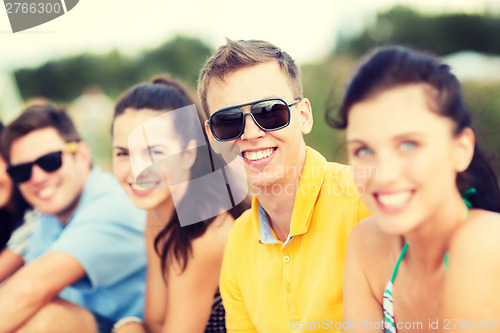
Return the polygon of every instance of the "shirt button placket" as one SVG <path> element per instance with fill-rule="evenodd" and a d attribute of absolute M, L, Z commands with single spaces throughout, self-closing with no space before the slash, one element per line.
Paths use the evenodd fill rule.
<path fill-rule="evenodd" d="M 299 319 L 298 307 L 296 303 L 295 294 L 293 289 L 292 272 L 292 268 L 293 266 L 291 261 L 290 250 L 290 244 L 284 249 L 282 249 L 283 271 L 283 283 L 288 311 L 291 319 Z"/>

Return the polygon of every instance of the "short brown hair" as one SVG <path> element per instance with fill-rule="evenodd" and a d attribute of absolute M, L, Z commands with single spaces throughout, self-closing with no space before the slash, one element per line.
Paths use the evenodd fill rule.
<path fill-rule="evenodd" d="M 10 149 L 13 142 L 18 139 L 36 130 L 47 128 L 54 128 L 65 142 L 82 141 L 71 119 L 67 114 L 64 108 L 59 108 L 49 103 L 30 105 L 18 117 L 5 127 L 1 142 L 1 153 L 5 161 L 10 165 Z"/>
<path fill-rule="evenodd" d="M 270 61 L 277 61 L 281 68 L 289 79 L 291 88 L 295 98 L 302 98 L 303 94 L 299 69 L 295 62 L 289 54 L 283 51 L 278 47 L 268 42 L 260 40 L 244 40 L 234 41 L 227 38 L 227 44 L 219 47 L 211 57 L 206 62 L 200 73 L 198 83 L 198 94 L 202 104 L 205 113 L 208 117 L 210 114 L 207 103 L 207 91 L 209 83 L 213 79 L 223 81 L 225 76 L 234 71 L 242 68 L 251 66 Z"/>

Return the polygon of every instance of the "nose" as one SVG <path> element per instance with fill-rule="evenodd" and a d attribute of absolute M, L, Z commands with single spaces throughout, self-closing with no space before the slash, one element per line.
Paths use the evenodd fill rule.
<path fill-rule="evenodd" d="M 251 113 L 244 113 L 244 117 L 245 121 L 244 129 L 242 134 L 241 137 L 242 140 L 254 140 L 262 137 L 265 135 L 265 131 L 260 128 L 256 123 Z M 246 116 L 250 116 L 249 118 Z"/>
<path fill-rule="evenodd" d="M 129 183 L 134 183 L 135 181 L 132 170 L 131 164 L 129 163 L 121 163 L 123 164 L 118 166 L 120 167 L 115 166 L 114 172 L 116 177 L 120 179 L 120 177 Z"/>
<path fill-rule="evenodd" d="M 35 165 L 32 166 L 31 176 L 29 180 L 26 182 L 33 182 L 37 183 L 42 182 L 46 179 L 49 174 L 49 173 L 40 168 L 39 166 L 35 164 Z"/>
<path fill-rule="evenodd" d="M 400 164 L 396 158 L 392 156 L 385 154 L 380 154 L 377 159 L 377 163 L 375 165 L 375 170 L 370 170 L 370 172 L 374 173 L 375 178 L 376 182 L 380 185 L 386 186 L 391 184 L 395 182 L 400 175 Z"/>

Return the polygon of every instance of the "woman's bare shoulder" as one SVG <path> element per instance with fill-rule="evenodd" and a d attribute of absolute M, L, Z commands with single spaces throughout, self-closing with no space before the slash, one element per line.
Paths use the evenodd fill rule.
<path fill-rule="evenodd" d="M 354 246 L 376 250 L 381 250 L 385 248 L 393 246 L 393 243 L 401 239 L 399 236 L 391 235 L 386 233 L 381 230 L 374 217 L 371 216 L 363 220 L 356 224 L 351 233 L 350 238 L 350 243 L 354 243 Z"/>
<path fill-rule="evenodd" d="M 469 219 L 456 230 L 452 237 L 450 245 L 450 252 L 462 249 L 472 249 L 495 250 L 500 254 L 500 214 L 498 213 L 482 210 L 472 210 Z"/>
<path fill-rule="evenodd" d="M 472 210 L 468 220 L 459 227 L 452 236 L 449 248 L 449 258 L 443 314 L 444 318 L 489 318 L 500 313 L 500 302 L 497 296 L 500 291 L 498 283 L 500 276 L 500 221 L 500 214 L 479 210 Z"/>
<path fill-rule="evenodd" d="M 385 286 L 390 277 L 402 248 L 402 237 L 398 235 L 391 235 L 382 231 L 378 225 L 374 217 L 368 217 L 357 224 L 354 228 L 350 236 L 347 250 L 345 279 L 352 280 L 347 284 L 347 289 L 354 284 L 356 290 L 360 286 L 365 286 L 363 293 L 372 293 L 379 303 L 379 295 L 381 300 Z M 351 291 L 354 295 L 360 291 Z"/>
<path fill-rule="evenodd" d="M 394 265 L 401 250 L 403 245 L 401 236 L 388 234 L 382 231 L 378 225 L 374 217 L 368 217 L 357 224 L 352 231 L 349 240 L 349 250 L 354 255 L 355 259 L 361 263 L 367 272 L 385 271 Z"/>

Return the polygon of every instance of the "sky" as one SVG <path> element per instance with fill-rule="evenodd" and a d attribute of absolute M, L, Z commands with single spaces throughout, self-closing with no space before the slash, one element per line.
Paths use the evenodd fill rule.
<path fill-rule="evenodd" d="M 500 13 L 500 1 L 496 0 L 312 0 L 305 1 L 291 0 L 284 1 L 262 0 L 243 1 L 233 0 L 186 0 L 182 1 L 160 0 L 80 0 L 76 7 L 59 18 L 23 32 L 12 33 L 6 11 L 0 9 L 0 70 L 7 71 L 22 67 L 34 67 L 49 60 L 84 52 L 105 53 L 115 48 L 131 56 L 160 45 L 177 34 L 183 34 L 199 38 L 214 47 L 224 44 L 225 36 L 234 39 L 264 39 L 277 45 L 289 53 L 300 63 L 310 62 L 325 56 L 333 47 L 338 32 L 353 34 L 361 30 L 364 24 L 372 19 L 377 10 L 387 9 L 396 4 L 406 4 L 426 12 L 440 13 L 453 12 L 482 12 L 486 10 Z"/>

